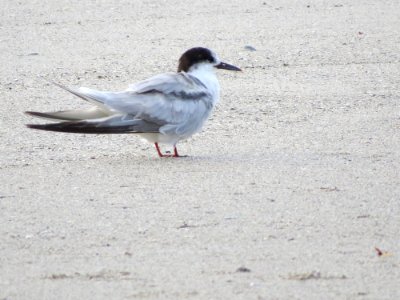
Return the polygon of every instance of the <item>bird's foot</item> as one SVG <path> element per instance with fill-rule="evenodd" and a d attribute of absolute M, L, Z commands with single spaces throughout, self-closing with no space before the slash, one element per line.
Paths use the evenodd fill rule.
<path fill-rule="evenodd" d="M 176 157 L 174 158 L 183 157 L 188 157 L 186 156 L 179 155 L 179 154 L 176 147 L 175 146 L 172 154 L 170 151 L 166 151 L 166 153 L 165 154 L 161 152 L 161 150 L 158 144 L 159 143 L 155 143 L 155 145 L 157 152 L 160 158 L 161 157 Z"/>

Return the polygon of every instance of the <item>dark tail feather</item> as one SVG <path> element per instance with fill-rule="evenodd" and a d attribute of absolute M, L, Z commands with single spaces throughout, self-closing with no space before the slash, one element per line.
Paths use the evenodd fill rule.
<path fill-rule="evenodd" d="M 126 133 L 139 133 L 133 130 L 132 126 L 120 126 L 106 127 L 88 126 L 83 122 L 62 122 L 64 123 L 46 124 L 27 124 L 26 126 L 29 128 L 48 131 L 62 132 L 73 133 L 96 134 L 112 134 L 121 133 L 119 134 Z"/>
<path fill-rule="evenodd" d="M 29 128 L 48 131 L 91 134 L 112 134 L 135 133 L 139 133 L 158 132 L 160 125 L 149 123 L 145 121 L 141 120 L 133 120 L 126 122 L 122 122 L 111 125 L 108 121 L 98 122 L 82 121 L 68 122 L 54 123 L 46 124 L 27 124 L 26 126 Z M 121 117 L 116 117 L 115 119 Z M 113 119 L 108 119 L 109 121 Z"/>

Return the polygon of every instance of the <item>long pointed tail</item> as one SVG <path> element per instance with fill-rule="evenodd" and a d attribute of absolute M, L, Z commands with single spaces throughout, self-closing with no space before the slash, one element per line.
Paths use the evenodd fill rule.
<path fill-rule="evenodd" d="M 48 131 L 62 132 L 73 133 L 96 134 L 108 134 L 125 133 L 129 133 L 133 132 L 129 128 L 125 126 L 103 127 L 89 126 L 83 122 L 61 122 L 63 123 L 47 124 L 29 124 L 25 125 L 29 128 Z"/>
<path fill-rule="evenodd" d="M 141 133 L 158 132 L 160 126 L 156 124 L 151 123 L 141 120 L 133 119 L 126 116 L 115 116 L 107 118 L 84 121 L 67 122 L 44 124 L 27 124 L 27 128 L 49 131 L 77 133 L 94 134 L 137 133 Z"/>
<path fill-rule="evenodd" d="M 107 112 L 97 107 L 93 107 L 85 110 L 70 110 L 66 111 L 48 112 L 43 112 L 45 113 L 40 112 L 26 111 L 25 114 L 36 117 L 56 121 L 78 121 L 90 119 L 96 119 L 111 116 L 111 112 Z"/>

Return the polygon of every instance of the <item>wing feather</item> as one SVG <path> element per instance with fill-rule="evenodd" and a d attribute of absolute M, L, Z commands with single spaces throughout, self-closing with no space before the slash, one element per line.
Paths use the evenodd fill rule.
<path fill-rule="evenodd" d="M 51 120 L 56 121 L 64 120 L 65 121 L 75 121 L 89 119 L 93 119 L 105 117 L 112 115 L 104 110 L 96 106 L 91 107 L 91 108 L 83 110 L 84 109 L 78 110 L 72 110 L 52 112 L 46 112 L 42 113 L 40 112 L 26 111 L 25 113 L 29 115 L 37 117 Z"/>
<path fill-rule="evenodd" d="M 45 124 L 28 124 L 27 127 L 35 129 L 50 131 L 64 132 L 79 133 L 96 134 L 129 133 L 155 133 L 159 132 L 159 126 L 145 121 L 132 118 L 132 116 L 122 115 L 117 115 L 109 117 L 91 120 L 86 120 L 71 122 L 65 122 Z"/>
<path fill-rule="evenodd" d="M 83 87 L 76 89 L 72 89 L 56 83 L 56 85 L 73 94 L 93 104 L 97 107 L 96 113 L 91 117 L 95 117 L 97 113 L 109 116 L 114 115 L 125 116 L 133 119 L 137 130 L 137 124 L 148 126 L 143 131 L 156 129 L 165 134 L 173 134 L 181 136 L 189 136 L 200 129 L 211 110 L 213 105 L 213 96 L 199 79 L 184 72 L 179 73 L 167 73 L 158 75 L 132 85 L 126 90 L 121 92 L 99 91 Z M 54 125 L 41 128 L 32 126 L 32 128 L 61 131 L 65 130 L 88 131 L 92 130 L 97 132 L 99 123 L 95 125 L 96 129 L 92 129 L 93 125 L 91 121 L 73 122 L 58 126 Z M 76 120 L 68 113 L 45 113 L 41 115 L 32 113 L 36 116 L 69 120 Z M 110 120 L 119 120 L 112 117 L 100 125 L 102 131 Z M 82 118 L 83 113 L 78 116 Z M 128 127 L 124 126 L 124 131 Z"/>
<path fill-rule="evenodd" d="M 201 114 L 211 109 L 212 103 L 212 96 L 208 91 L 205 85 L 199 80 L 193 76 L 182 72 L 180 73 L 168 73 L 155 76 L 149 79 L 130 86 L 128 90 L 121 92 L 101 92 L 92 90 L 85 88 L 80 88 L 78 92 L 91 99 L 96 99 L 106 106 L 110 110 L 125 114 L 129 114 L 144 120 L 161 125 L 183 123 L 192 118 L 194 114 Z"/>

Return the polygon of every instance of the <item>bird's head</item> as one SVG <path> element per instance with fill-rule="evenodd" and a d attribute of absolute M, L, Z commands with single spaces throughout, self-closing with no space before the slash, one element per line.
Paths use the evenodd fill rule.
<path fill-rule="evenodd" d="M 186 72 L 190 71 L 190 69 L 195 68 L 203 64 L 207 64 L 216 68 L 234 71 L 241 71 L 241 69 L 237 67 L 227 63 L 221 61 L 215 53 L 209 49 L 201 47 L 196 47 L 190 49 L 183 53 L 179 60 L 178 71 L 179 72 L 183 71 Z"/>

